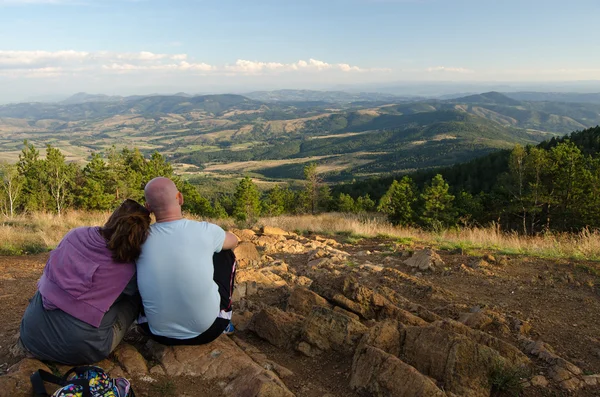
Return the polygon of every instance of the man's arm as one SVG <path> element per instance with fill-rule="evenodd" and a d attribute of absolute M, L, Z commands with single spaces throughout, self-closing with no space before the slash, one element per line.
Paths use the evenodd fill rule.
<path fill-rule="evenodd" d="M 223 250 L 229 250 L 233 249 L 237 246 L 239 241 L 238 237 L 234 234 L 230 232 L 226 232 L 226 234 L 222 249 Z"/>

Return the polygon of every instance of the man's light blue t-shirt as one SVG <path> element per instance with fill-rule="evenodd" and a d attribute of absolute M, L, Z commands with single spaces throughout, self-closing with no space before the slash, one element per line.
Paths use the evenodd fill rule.
<path fill-rule="evenodd" d="M 138 284 L 150 330 L 156 335 L 179 339 L 188 339 L 197 337 L 211 326 L 220 312 L 220 298 L 217 285 L 214 281 L 213 254 L 221 251 L 225 238 L 225 231 L 219 226 L 209 223 L 184 219 L 176 221 L 152 224 L 148 238 L 142 248 L 142 252 L 137 262 L 137 272 Z"/>

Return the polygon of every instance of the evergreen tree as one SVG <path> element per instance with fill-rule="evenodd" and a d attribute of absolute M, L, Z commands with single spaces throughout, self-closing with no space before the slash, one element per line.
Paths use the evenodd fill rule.
<path fill-rule="evenodd" d="M 412 180 L 408 176 L 404 176 L 400 182 L 394 180 L 388 190 L 381 199 L 377 209 L 380 212 L 386 213 L 389 219 L 393 224 L 406 226 L 412 224 L 414 217 L 414 211 L 413 207 L 416 200 L 416 188 Z"/>
<path fill-rule="evenodd" d="M 23 210 L 28 211 L 46 211 L 49 203 L 53 199 L 48 195 L 48 190 L 43 182 L 43 178 L 45 173 L 43 160 L 39 159 L 39 152 L 33 145 L 24 140 L 24 147 L 21 152 L 17 166 L 20 175 L 24 178 L 22 191 L 22 196 Z"/>
<path fill-rule="evenodd" d="M 90 162 L 84 168 L 82 172 L 81 182 L 78 184 L 79 188 L 77 194 L 76 201 L 76 205 L 80 208 L 91 210 L 106 211 L 114 207 L 116 203 L 115 196 L 108 190 L 109 186 L 109 173 L 107 165 L 99 154 L 93 152 Z"/>
<path fill-rule="evenodd" d="M 423 224 L 430 227 L 449 226 L 454 225 L 456 221 L 456 214 L 453 206 L 454 196 L 449 193 L 449 186 L 440 174 L 437 174 L 425 188 L 421 196 L 423 203 L 423 213 L 421 217 Z"/>
<path fill-rule="evenodd" d="M 286 208 L 286 192 L 278 184 L 274 188 L 268 191 L 265 198 L 262 203 L 262 213 L 266 216 L 277 216 L 281 215 L 285 212 Z"/>
<path fill-rule="evenodd" d="M 358 197 L 356 201 L 356 211 L 359 212 L 371 212 L 375 210 L 376 205 L 374 201 L 370 198 L 369 194 L 366 194 L 366 195 Z"/>
<path fill-rule="evenodd" d="M 247 222 L 255 222 L 260 214 L 260 195 L 256 186 L 249 177 L 245 177 L 238 184 L 234 197 L 234 204 L 233 215 L 237 220 Z"/>
<path fill-rule="evenodd" d="M 337 201 L 337 210 L 340 212 L 347 213 L 351 213 L 356 212 L 356 205 L 354 200 L 350 195 L 342 193 L 340 193 L 340 194 Z"/>
<path fill-rule="evenodd" d="M 310 213 L 314 214 L 317 212 L 319 205 L 319 190 L 321 179 L 317 171 L 317 163 L 310 163 L 304 167 L 304 174 L 306 182 L 303 197 L 306 203 L 306 207 Z"/>

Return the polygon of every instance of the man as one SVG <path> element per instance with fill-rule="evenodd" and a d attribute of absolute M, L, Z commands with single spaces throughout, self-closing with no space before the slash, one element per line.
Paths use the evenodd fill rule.
<path fill-rule="evenodd" d="M 231 250 L 238 245 L 238 237 L 214 224 L 184 219 L 182 215 L 183 196 L 169 178 L 155 178 L 145 186 L 146 207 L 156 216 L 156 223 L 151 226 L 150 234 L 142 248 L 142 252 L 137 262 L 138 284 L 148 324 L 141 326 L 158 342 L 167 345 L 194 345 L 207 343 L 217 338 L 220 334 L 233 332 L 231 321 L 231 299 L 235 269 L 235 258 Z"/>

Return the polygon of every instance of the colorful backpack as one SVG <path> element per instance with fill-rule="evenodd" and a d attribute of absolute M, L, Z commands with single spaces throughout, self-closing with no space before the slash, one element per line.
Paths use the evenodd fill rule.
<path fill-rule="evenodd" d="M 124 378 L 110 378 L 103 369 L 93 366 L 82 366 L 73 368 L 69 371 L 61 378 L 43 370 L 39 370 L 32 374 L 30 379 L 33 386 L 35 397 L 136 397 L 129 381 Z M 61 388 L 57 390 L 50 396 L 46 391 L 44 381 L 61 386 Z"/>

